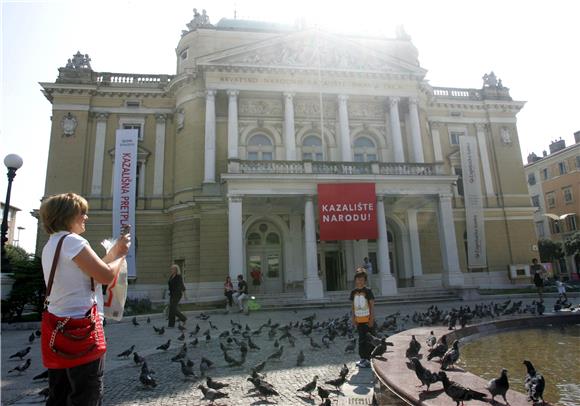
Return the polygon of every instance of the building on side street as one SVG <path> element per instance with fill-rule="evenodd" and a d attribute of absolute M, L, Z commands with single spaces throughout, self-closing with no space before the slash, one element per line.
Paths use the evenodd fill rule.
<path fill-rule="evenodd" d="M 131 283 L 129 295 L 161 300 L 165 292 L 168 266 L 174 261 L 183 267 L 189 301 L 223 299 L 223 278 L 260 270 L 264 278 L 262 292 L 316 299 L 351 288 L 355 269 L 367 256 L 372 264 L 371 284 L 377 295 L 396 295 L 413 289 L 495 286 L 511 283 L 509 268 L 529 263 L 536 241 L 532 208 L 525 182 L 516 117 L 526 102 L 513 100 L 507 87 L 493 72 L 485 74 L 480 88 L 439 87 L 429 83 L 410 36 L 400 27 L 393 38 L 349 36 L 265 22 L 224 19 L 212 25 L 207 15 L 195 14 L 176 45 L 176 74 L 134 74 L 92 70 L 90 56 L 78 53 L 60 70 L 56 81 L 40 83 L 44 94 L 52 105 L 52 125 L 45 195 L 71 191 L 84 195 L 90 203 L 89 224 L 86 236 L 94 245 L 111 234 L 113 165 L 116 128 L 133 128 L 139 130 L 137 198 L 135 236 L 138 277 Z M 376 195 L 377 239 L 320 240 L 317 187 L 321 184 L 353 184 L 373 184 Z M 47 237 L 39 228 L 37 250 L 41 249 Z"/>
<path fill-rule="evenodd" d="M 17 213 L 22 210 L 14 206 L 10 205 L 8 209 L 8 213 L 7 222 L 8 226 L 7 233 L 7 239 L 6 244 L 11 245 L 19 244 L 18 237 L 15 241 L 15 233 L 17 229 L 16 221 Z M 0 202 L 0 210 L 2 213 L 4 212 L 5 204 L 4 202 Z"/>

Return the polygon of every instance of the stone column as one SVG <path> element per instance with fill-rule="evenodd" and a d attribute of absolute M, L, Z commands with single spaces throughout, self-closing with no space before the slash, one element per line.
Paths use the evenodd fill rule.
<path fill-rule="evenodd" d="M 306 299 L 320 299 L 324 297 L 323 290 L 323 285 L 318 273 L 316 236 L 313 200 L 313 196 L 306 196 L 305 201 L 304 217 L 305 223 L 304 229 L 305 235 L 305 243 L 306 277 L 304 282 L 304 286 Z"/>
<path fill-rule="evenodd" d="M 464 278 L 460 268 L 458 255 L 452 204 L 451 202 L 452 194 L 439 194 L 438 205 L 439 236 L 442 254 L 443 264 L 442 284 L 446 287 L 455 287 L 464 285 Z"/>
<path fill-rule="evenodd" d="M 418 105 L 418 99 L 414 97 L 409 97 L 409 108 L 411 132 L 413 149 L 413 154 L 414 162 L 419 163 L 424 163 L 424 159 L 422 141 L 420 127 L 419 117 L 417 103 Z"/>
<path fill-rule="evenodd" d="M 238 130 L 238 118 L 237 97 L 240 91 L 236 90 L 227 90 L 228 98 L 228 159 L 238 159 L 238 141 L 239 137 Z"/>
<path fill-rule="evenodd" d="M 430 125 L 431 129 L 431 133 L 434 151 L 434 156 L 435 162 L 443 162 L 443 156 L 440 138 L 440 131 L 439 133 L 440 126 L 440 122 L 431 122 Z"/>
<path fill-rule="evenodd" d="M 412 277 L 419 277 L 423 275 L 422 268 L 421 254 L 417 218 L 417 209 L 407 209 L 407 216 L 409 232 L 409 237 L 411 249 L 412 269 Z"/>
<path fill-rule="evenodd" d="M 103 167 L 105 148 L 106 130 L 108 115 L 108 113 L 100 113 L 95 116 L 97 121 L 96 126 L 95 148 L 94 152 L 93 167 L 91 187 L 91 195 L 96 196 L 100 196 L 102 193 L 102 185 Z"/>
<path fill-rule="evenodd" d="M 294 112 L 293 101 L 294 93 L 284 93 L 284 136 L 285 154 L 286 160 L 296 160 L 296 140 L 295 135 Z"/>
<path fill-rule="evenodd" d="M 477 136 L 478 145 L 480 153 L 482 167 L 484 183 L 486 191 L 487 196 L 491 197 L 495 197 L 493 182 L 490 165 L 490 161 L 488 151 L 485 134 L 486 125 L 481 123 L 476 124 Z"/>
<path fill-rule="evenodd" d="M 144 198 L 145 196 L 145 187 L 146 183 L 145 179 L 146 173 L 146 162 L 144 161 L 138 161 L 137 164 L 139 169 L 138 184 L 138 198 Z"/>
<path fill-rule="evenodd" d="M 405 158 L 404 153 L 402 136 L 400 123 L 398 103 L 399 103 L 399 97 L 389 97 L 389 106 L 390 126 L 393 145 L 394 155 L 394 162 L 405 162 Z"/>
<path fill-rule="evenodd" d="M 243 244 L 244 242 L 242 226 L 242 197 L 238 196 L 230 196 L 228 200 L 228 231 L 229 265 L 229 274 L 232 280 L 235 281 L 238 275 L 243 273 L 244 266 L 243 261 Z"/>
<path fill-rule="evenodd" d="M 163 196 L 164 161 L 164 152 L 166 133 L 166 116 L 163 114 L 158 114 L 155 116 L 156 120 L 156 136 L 155 149 L 154 168 L 153 191 L 154 196 Z"/>
<path fill-rule="evenodd" d="M 377 257 L 379 272 L 379 288 L 381 296 L 389 296 L 397 294 L 397 288 L 396 281 L 391 272 L 390 266 L 388 241 L 386 220 L 383 196 L 377 196 L 377 210 L 378 234 L 377 246 L 378 248 Z"/>
<path fill-rule="evenodd" d="M 341 157 L 342 161 L 352 161 L 352 150 L 351 143 L 349 126 L 348 109 L 347 103 L 348 97 L 347 95 L 338 95 L 338 106 L 339 122 L 341 145 Z"/>
<path fill-rule="evenodd" d="M 216 124 L 215 101 L 216 90 L 207 89 L 206 94 L 205 129 L 205 142 L 204 146 L 205 150 L 204 157 L 204 183 L 215 183 L 216 161 Z"/>

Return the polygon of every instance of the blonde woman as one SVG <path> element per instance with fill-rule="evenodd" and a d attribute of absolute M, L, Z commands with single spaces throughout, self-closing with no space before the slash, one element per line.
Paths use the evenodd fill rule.
<path fill-rule="evenodd" d="M 183 323 L 187 322 L 187 317 L 178 309 L 178 305 L 185 291 L 185 287 L 181 273 L 181 269 L 177 264 L 173 264 L 170 268 L 171 273 L 168 281 L 168 285 L 170 298 L 168 321 L 168 327 L 173 328 L 175 325 L 175 318 L 177 317 Z"/>
<path fill-rule="evenodd" d="M 100 258 L 81 235 L 85 232 L 88 215 L 88 202 L 82 197 L 73 193 L 66 193 L 52 196 L 44 200 L 40 208 L 40 218 L 49 238 L 42 252 L 42 264 L 45 281 L 47 285 L 58 242 L 63 238 L 49 301 L 48 311 L 56 316 L 77 318 L 82 317 L 96 304 L 99 313 L 103 316 L 103 300 L 101 284 L 110 284 L 120 270 L 123 258 L 127 255 L 130 244 L 130 234 L 122 235 L 106 256 Z M 49 393 L 46 405 L 101 405 L 103 393 L 104 355 L 98 359 L 72 368 L 49 369 Z M 91 288 L 91 277 L 94 281 L 94 292 Z"/>

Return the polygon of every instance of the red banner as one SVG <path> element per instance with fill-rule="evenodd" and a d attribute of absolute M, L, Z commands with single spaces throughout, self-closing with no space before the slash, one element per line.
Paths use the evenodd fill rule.
<path fill-rule="evenodd" d="M 318 184 L 318 209 L 321 240 L 344 240 L 377 239 L 378 235 L 377 225 L 375 184 L 369 183 L 353 183 L 349 184 Z"/>

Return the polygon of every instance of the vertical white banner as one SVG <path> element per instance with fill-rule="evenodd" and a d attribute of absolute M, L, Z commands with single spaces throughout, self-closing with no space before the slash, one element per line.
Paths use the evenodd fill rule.
<path fill-rule="evenodd" d="M 466 215 L 466 225 L 468 252 L 468 268 L 479 268 L 486 267 L 486 247 L 484 217 L 482 199 L 479 157 L 476 136 L 460 136 L 460 150 L 463 176 L 464 196 Z"/>
<path fill-rule="evenodd" d="M 136 277 L 135 254 L 135 230 L 136 232 L 135 221 L 136 190 L 138 130 L 134 129 L 117 129 L 116 134 L 113 187 L 113 237 L 118 238 L 124 226 L 131 225 L 132 242 L 129 253 L 127 257 L 128 273 L 129 278 Z"/>

